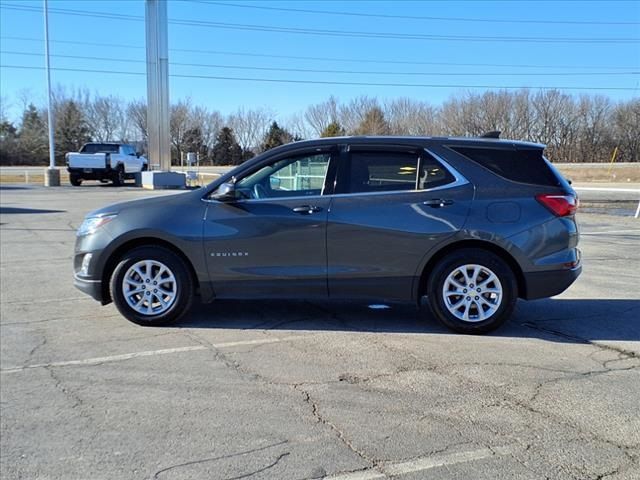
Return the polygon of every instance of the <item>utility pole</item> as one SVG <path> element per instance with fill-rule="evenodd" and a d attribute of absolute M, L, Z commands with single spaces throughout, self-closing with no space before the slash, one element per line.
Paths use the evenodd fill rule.
<path fill-rule="evenodd" d="M 49 49 L 48 14 L 48 0 L 43 0 L 44 16 L 45 58 L 46 66 L 45 66 L 47 82 L 48 116 L 49 159 L 49 166 L 44 173 L 44 186 L 60 186 L 60 172 L 55 166 L 55 152 L 54 129 L 54 121 L 53 106 L 51 88 L 50 62 Z"/>

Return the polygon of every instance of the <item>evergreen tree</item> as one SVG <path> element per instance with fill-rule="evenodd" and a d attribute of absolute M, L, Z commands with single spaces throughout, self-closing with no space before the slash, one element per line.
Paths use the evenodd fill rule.
<path fill-rule="evenodd" d="M 18 145 L 17 144 L 18 136 L 16 127 L 10 122 L 6 120 L 0 122 L 0 164 L 11 164 L 18 163 L 17 149 Z"/>
<path fill-rule="evenodd" d="M 211 156 L 214 165 L 237 165 L 243 162 L 243 153 L 241 147 L 237 142 L 231 128 L 227 127 L 223 127 L 218 134 L 216 138 L 216 142 L 213 147 Z"/>
<path fill-rule="evenodd" d="M 294 137 L 287 130 L 283 129 L 274 121 L 271 125 L 269 129 L 266 133 L 261 146 L 261 149 L 263 152 L 284 144 L 294 141 Z"/>
<path fill-rule="evenodd" d="M 345 135 L 345 131 L 342 127 L 337 121 L 332 121 L 334 122 L 329 123 L 325 129 L 321 133 L 320 137 L 336 137 Z"/>
<path fill-rule="evenodd" d="M 384 113 L 380 107 L 373 107 L 365 113 L 366 114 L 354 133 L 357 135 L 389 135 L 391 131 L 390 125 L 385 118 Z"/>
<path fill-rule="evenodd" d="M 204 142 L 202 131 L 199 127 L 195 127 L 187 130 L 184 135 L 183 142 L 183 146 L 185 154 L 189 152 L 194 152 L 201 155 L 202 158 L 206 157 L 207 153 L 207 148 Z"/>
<path fill-rule="evenodd" d="M 29 104 L 27 108 L 23 113 L 21 125 L 18 135 L 18 148 L 20 152 L 20 158 L 17 163 L 34 164 L 42 164 L 46 162 L 48 154 L 47 136 L 46 125 L 40 113 L 33 104 Z"/>
<path fill-rule="evenodd" d="M 81 148 L 83 144 L 90 141 L 89 130 L 83 113 L 79 108 L 77 103 L 72 100 L 66 100 L 56 109 L 55 128 L 56 154 L 56 160 L 60 162 L 64 159 L 65 154 L 69 152 L 76 152 Z"/>

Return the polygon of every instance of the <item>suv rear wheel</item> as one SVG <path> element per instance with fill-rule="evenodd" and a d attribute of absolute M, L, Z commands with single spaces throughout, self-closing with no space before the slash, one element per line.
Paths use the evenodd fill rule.
<path fill-rule="evenodd" d="M 111 297 L 121 314 L 136 324 L 148 326 L 174 323 L 188 311 L 193 301 L 194 283 L 186 264 L 179 256 L 163 247 L 137 247 L 128 252 L 121 258 L 112 275 L 110 283 Z"/>
<path fill-rule="evenodd" d="M 428 281 L 428 297 L 431 310 L 438 319 L 449 328 L 462 333 L 478 334 L 492 331 L 506 322 L 512 313 L 517 299 L 517 284 L 515 276 L 508 264 L 498 256 L 488 251 L 474 248 L 455 251 L 439 262 L 433 270 Z"/>

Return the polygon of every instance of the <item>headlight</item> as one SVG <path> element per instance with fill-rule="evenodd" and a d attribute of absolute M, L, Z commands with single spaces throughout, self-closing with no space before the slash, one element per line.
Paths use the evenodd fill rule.
<path fill-rule="evenodd" d="M 117 214 L 110 214 L 112 215 L 107 215 L 91 217 L 86 218 L 78 229 L 77 232 L 77 236 L 82 236 L 89 235 L 95 233 L 98 229 L 106 224 L 115 218 Z"/>

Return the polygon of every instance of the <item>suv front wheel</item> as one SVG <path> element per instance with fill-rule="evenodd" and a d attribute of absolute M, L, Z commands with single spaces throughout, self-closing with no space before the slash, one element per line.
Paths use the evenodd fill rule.
<path fill-rule="evenodd" d="M 485 333 L 494 330 L 506 322 L 512 313 L 517 299 L 517 284 L 515 276 L 508 264 L 498 256 L 486 250 L 470 248 L 453 252 L 440 261 L 433 270 L 428 281 L 428 301 L 433 314 L 446 326 L 458 332 L 473 334 Z"/>
<path fill-rule="evenodd" d="M 113 272 L 110 283 L 111 296 L 120 313 L 135 324 L 148 326 L 174 323 L 188 311 L 193 301 L 194 283 L 186 264 L 178 255 L 162 247 L 149 246 L 136 248 L 124 254 Z"/>

